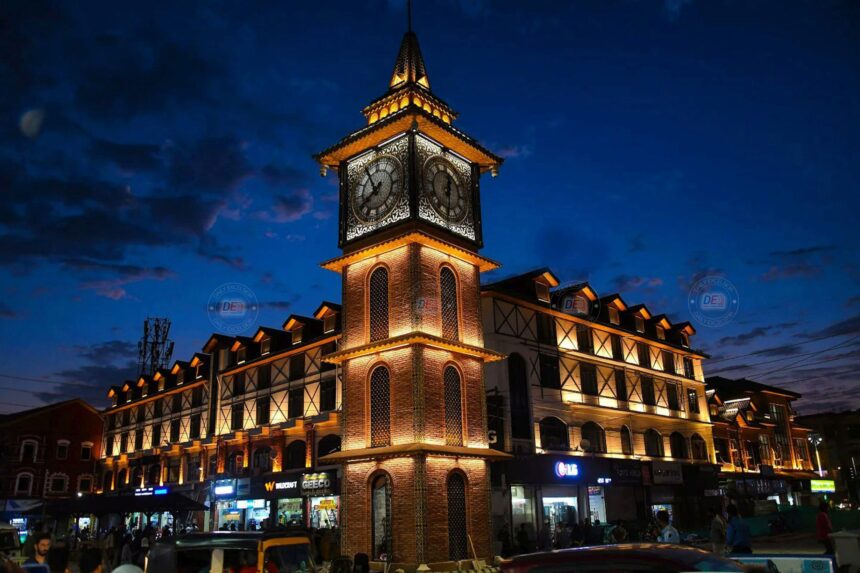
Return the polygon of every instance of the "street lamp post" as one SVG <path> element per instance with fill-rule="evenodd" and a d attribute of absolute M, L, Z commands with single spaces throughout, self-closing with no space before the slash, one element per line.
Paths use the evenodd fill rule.
<path fill-rule="evenodd" d="M 824 472 L 821 466 L 820 456 L 818 446 L 823 442 L 823 438 L 818 434 L 810 434 L 808 439 L 813 446 L 814 447 L 818 471 L 820 477 L 824 477 Z"/>

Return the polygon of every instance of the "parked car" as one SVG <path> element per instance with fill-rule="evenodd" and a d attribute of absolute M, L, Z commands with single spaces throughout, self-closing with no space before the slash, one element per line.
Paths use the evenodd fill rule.
<path fill-rule="evenodd" d="M 24 559 L 21 545 L 19 532 L 16 527 L 4 522 L 0 522 L 0 558 L 6 558 L 18 564 L 22 563 Z"/>
<path fill-rule="evenodd" d="M 675 573 L 700 571 L 733 573 L 746 571 L 742 566 L 731 560 L 703 550 L 685 546 L 653 543 L 597 546 L 567 549 L 548 552 L 528 554 L 515 557 L 501 564 L 501 573 Z"/>
<path fill-rule="evenodd" d="M 146 573 L 315 573 L 316 569 L 311 548 L 311 538 L 305 530 L 271 530 L 273 531 L 196 533 L 177 537 L 155 544 L 146 558 Z"/>

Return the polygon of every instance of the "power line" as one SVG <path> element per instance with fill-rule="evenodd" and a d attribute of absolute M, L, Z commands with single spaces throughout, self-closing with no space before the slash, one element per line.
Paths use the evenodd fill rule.
<path fill-rule="evenodd" d="M 76 383 L 72 382 L 55 380 L 50 380 L 14 375 L 10 374 L 0 373 L 0 378 L 4 378 L 31 382 L 45 384 L 63 384 L 61 385 L 80 387 L 93 389 L 98 387 L 90 384 Z"/>
<path fill-rule="evenodd" d="M 755 351 L 750 353 L 708 360 L 708 364 L 713 364 L 729 360 L 733 360 L 744 357 L 752 356 L 765 353 L 779 349 L 791 348 L 822 340 L 824 340 L 836 337 L 846 336 L 851 333 L 846 333 L 836 334 L 809 339 L 804 341 L 788 345 L 780 345 Z M 790 356 L 785 359 L 793 358 Z"/>
<path fill-rule="evenodd" d="M 761 374 L 752 374 L 757 377 L 761 377 L 784 370 L 801 363 L 817 355 L 843 347 L 860 338 L 860 334 L 849 339 L 827 348 L 825 348 L 800 354 L 796 354 L 776 359 L 761 362 L 749 365 L 739 365 L 735 367 L 727 367 L 717 372 L 717 374 L 724 372 L 730 372 L 736 370 L 754 369 L 763 365 L 795 359 L 799 357 L 804 357 L 785 366 L 781 366 Z"/>
<path fill-rule="evenodd" d="M 788 365 L 771 370 L 762 374 L 758 374 L 757 377 L 763 377 L 775 373 L 789 369 L 793 369 L 796 365 L 804 365 L 800 363 L 806 362 L 812 356 L 807 356 Z M 860 334 L 836 345 L 821 350 L 818 354 L 832 351 L 842 347 L 859 338 L 860 338 Z M 826 358 L 824 359 L 807 364 L 805 366 L 811 366 L 811 365 L 833 360 L 832 358 Z"/>

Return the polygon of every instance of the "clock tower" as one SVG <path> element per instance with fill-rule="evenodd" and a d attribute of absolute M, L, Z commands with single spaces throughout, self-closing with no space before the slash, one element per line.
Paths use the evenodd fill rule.
<path fill-rule="evenodd" d="M 363 109 L 367 124 L 316 156 L 324 171 L 337 170 L 340 188 L 339 257 L 322 265 L 343 275 L 343 335 L 339 349 L 323 359 L 342 366 L 343 383 L 342 450 L 320 460 L 342 465 L 342 549 L 344 554 L 366 553 L 374 560 L 386 560 L 406 567 L 492 555 L 489 460 L 508 456 L 488 447 L 483 364 L 504 357 L 484 348 L 480 312 L 480 273 L 499 266 L 477 253 L 482 244 L 479 181 L 483 172 L 495 175 L 502 160 L 453 125 L 458 114 L 433 93 L 416 35 L 410 29 L 403 38 L 387 91 Z"/>

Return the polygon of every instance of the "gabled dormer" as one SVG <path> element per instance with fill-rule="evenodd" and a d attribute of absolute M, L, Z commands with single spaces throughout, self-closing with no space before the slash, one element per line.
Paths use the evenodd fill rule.
<path fill-rule="evenodd" d="M 648 334 L 661 341 L 668 341 L 668 333 L 672 326 L 665 314 L 660 314 L 653 317 L 647 322 Z"/>
<path fill-rule="evenodd" d="M 600 316 L 601 320 L 610 324 L 617 326 L 621 326 L 622 315 L 629 308 L 618 292 L 600 298 Z"/>
<path fill-rule="evenodd" d="M 671 330 L 671 341 L 685 348 L 690 348 L 690 337 L 696 334 L 696 331 L 690 322 L 684 321 L 686 322 L 676 323 Z"/>
<path fill-rule="evenodd" d="M 314 318 L 323 322 L 323 334 L 330 334 L 340 330 L 341 326 L 341 316 L 342 314 L 341 305 L 325 301 L 314 311 Z"/>
<path fill-rule="evenodd" d="M 259 355 L 257 351 L 258 347 L 253 338 L 241 336 L 237 336 L 234 340 L 229 350 L 233 353 L 236 366 L 237 365 L 242 365 L 255 358 Z"/>
<path fill-rule="evenodd" d="M 189 364 L 191 371 L 191 375 L 195 381 L 207 378 L 209 374 L 209 370 L 210 360 L 208 355 L 201 353 L 195 353 Z"/>
<path fill-rule="evenodd" d="M 189 363 L 185 361 L 175 361 L 170 371 L 171 375 L 175 377 L 177 386 L 183 385 L 187 380 L 187 372 L 190 367 Z"/>
<path fill-rule="evenodd" d="M 551 289 L 559 286 L 559 280 L 549 268 L 544 267 L 485 285 L 483 289 L 495 291 L 549 307 L 553 300 Z"/>
<path fill-rule="evenodd" d="M 290 315 L 283 325 L 282 329 L 290 334 L 290 345 L 297 345 L 319 336 L 322 330 L 322 321 L 315 318 L 298 315 Z"/>
<path fill-rule="evenodd" d="M 646 333 L 647 321 L 653 317 L 650 312 L 644 304 L 639 304 L 628 308 L 627 314 L 627 327 L 644 336 Z"/>
<path fill-rule="evenodd" d="M 560 311 L 575 316 L 594 318 L 599 305 L 599 297 L 595 290 L 586 281 L 561 288 L 555 291 L 552 298 L 553 306 Z"/>
<path fill-rule="evenodd" d="M 122 393 L 121 386 L 113 385 L 109 389 L 107 396 L 111 401 L 112 408 L 121 404 L 121 397 Z"/>

